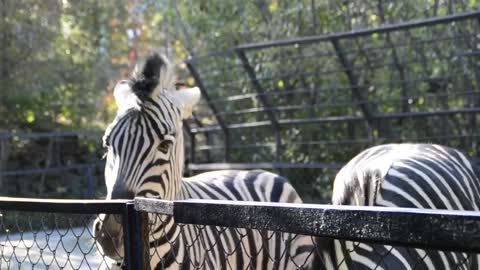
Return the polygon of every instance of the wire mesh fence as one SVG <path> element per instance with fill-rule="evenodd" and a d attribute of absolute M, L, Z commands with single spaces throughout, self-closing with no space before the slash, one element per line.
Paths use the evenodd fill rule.
<path fill-rule="evenodd" d="M 204 201 L 200 200 L 177 201 L 172 203 L 156 200 L 136 198 L 137 210 L 150 212 L 148 235 L 150 243 L 148 253 L 151 267 L 205 269 L 478 269 L 478 254 L 475 241 L 466 232 L 478 225 L 478 214 L 474 212 L 438 211 L 411 209 L 318 206 L 314 205 L 272 204 Z M 466 239 L 470 239 L 470 243 L 465 243 Z M 177 223 L 173 223 L 173 217 Z"/>
<path fill-rule="evenodd" d="M 184 224 L 179 224 L 168 226 L 167 224 L 172 221 L 172 217 L 156 214 L 149 222 L 150 241 L 149 260 L 151 269 L 160 265 L 160 269 L 171 267 L 183 269 L 187 268 L 196 269 L 312 269 L 311 262 L 316 255 L 315 237 L 264 230 L 254 230 L 242 228 Z M 299 246 L 303 247 L 299 255 Z"/>
<path fill-rule="evenodd" d="M 338 269 L 478 269 L 478 264 L 479 254 L 475 253 L 448 252 L 431 249 L 419 249 L 407 248 L 389 245 L 374 245 L 358 242 L 336 241 L 337 247 L 341 248 L 343 252 L 338 252 L 335 264 Z"/>
<path fill-rule="evenodd" d="M 43 200 L 2 198 L 0 206 L 0 269 L 225 269 L 478 269 L 480 245 L 476 232 L 480 229 L 480 215 L 475 212 L 376 207 L 364 207 L 217 201 L 193 200 L 171 202 L 154 199 L 137 198 L 133 201 Z M 98 222 L 108 222 L 109 217 L 120 227 L 103 227 L 98 231 Z"/>
<path fill-rule="evenodd" d="M 0 215 L 0 269 L 96 269 L 105 268 L 109 259 L 104 256 L 99 250 L 93 233 L 91 224 L 93 220 L 91 215 L 27 212 L 5 211 L 1 211 Z"/>
<path fill-rule="evenodd" d="M 79 200 L 55 200 L 11 198 L 2 197 L 0 205 L 0 269 L 119 269 L 124 265 L 123 258 L 123 249 L 118 263 L 107 256 L 98 241 L 99 235 L 95 233 L 94 220 L 98 219 L 103 220 L 105 213 L 111 213 L 123 222 L 122 218 L 125 214 L 126 201 L 114 202 Z M 103 231 L 108 235 L 115 235 L 109 231 Z"/>
<path fill-rule="evenodd" d="M 333 242 L 329 239 L 297 234 L 293 234 L 264 230 L 253 230 L 241 228 L 179 224 L 177 229 L 179 233 L 171 235 L 164 227 L 155 234 L 150 235 L 151 243 L 149 253 L 149 260 L 151 269 L 168 269 L 169 267 L 183 269 L 321 269 L 478 269 L 479 254 L 475 253 L 450 252 L 431 249 L 417 249 L 391 245 L 374 245 L 363 242 L 356 242 L 335 240 Z M 161 217 L 150 220 L 150 232 L 154 231 Z M 324 258 L 331 254 L 323 254 L 336 247 L 335 251 L 331 253 L 334 257 Z M 302 244 L 301 248 L 297 247 L 300 241 Z"/>

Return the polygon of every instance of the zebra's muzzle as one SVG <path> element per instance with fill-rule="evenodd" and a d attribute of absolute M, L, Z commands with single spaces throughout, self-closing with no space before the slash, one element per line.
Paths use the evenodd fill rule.
<path fill-rule="evenodd" d="M 94 236 L 99 248 L 100 254 L 108 257 L 116 261 L 121 261 L 124 256 L 123 229 L 120 220 L 120 216 L 116 215 L 110 215 L 100 214 L 94 222 L 93 229 L 94 227 Z"/>

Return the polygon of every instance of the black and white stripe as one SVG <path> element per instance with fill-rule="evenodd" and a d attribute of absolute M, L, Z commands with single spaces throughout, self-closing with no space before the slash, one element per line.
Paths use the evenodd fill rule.
<path fill-rule="evenodd" d="M 478 176 L 478 170 L 465 155 L 453 148 L 432 144 L 388 144 L 370 148 L 360 153 L 341 169 L 337 175 L 334 183 L 333 204 L 360 205 L 459 210 L 467 210 L 478 211 L 480 204 L 480 182 Z M 336 241 L 335 245 L 337 260 L 343 260 L 342 268 L 351 269 L 479 269 L 478 255 L 462 253 L 427 251 L 417 249 L 395 248 L 389 246 L 371 245 Z"/>
<path fill-rule="evenodd" d="M 226 200 L 301 203 L 301 199 L 292 186 L 283 177 L 264 171 L 218 171 L 201 174 L 191 178 L 182 178 L 182 169 L 184 158 L 184 147 L 182 129 L 182 119 L 187 116 L 198 99 L 198 88 L 175 91 L 171 72 L 167 60 L 155 54 L 149 58 L 139 74 L 130 80 L 120 82 L 115 89 L 115 96 L 119 109 L 117 116 L 105 133 L 104 144 L 108 149 L 105 173 L 108 199 L 131 198 L 135 196 L 155 197 L 168 200 L 183 199 L 217 199 Z M 193 225 L 177 225 L 172 218 L 150 215 L 150 219 L 155 223 L 151 230 L 150 243 L 151 265 L 152 269 L 287 269 L 308 268 L 313 258 L 311 254 L 314 248 L 310 237 L 293 235 L 286 233 L 263 232 L 243 229 L 225 229 L 207 226 L 201 229 Z M 102 238 L 106 231 L 110 231 L 109 235 L 119 239 L 122 232 L 121 227 L 106 215 L 102 220 L 96 222 L 95 230 L 104 253 L 118 261 L 122 255 L 118 247 L 124 247 L 120 240 L 112 245 L 109 240 Z"/>
<path fill-rule="evenodd" d="M 161 250 L 160 256 L 153 256 L 152 265 L 161 265 L 167 267 L 191 268 L 195 265 L 200 266 L 200 269 L 297 269 L 296 264 L 300 266 L 309 267 L 311 257 L 307 256 L 312 252 L 312 240 L 308 237 L 298 237 L 285 233 L 263 232 L 251 230 L 205 226 L 199 227 L 192 225 L 178 226 L 171 218 L 162 223 L 158 223 L 159 228 L 155 230 L 160 233 L 153 238 L 160 239 L 162 234 L 178 235 L 174 247 L 163 241 L 153 241 L 153 245 L 158 247 L 157 253 Z M 244 201 L 265 201 L 301 203 L 301 199 L 290 184 L 283 178 L 271 173 L 263 171 L 231 171 L 226 170 L 206 173 L 182 180 L 182 187 L 177 199 L 214 199 Z M 288 247 L 290 256 L 281 256 Z M 164 227 L 171 228 L 168 232 L 163 231 Z M 291 245 L 285 246 L 286 241 L 291 241 Z M 199 238 L 204 240 L 194 242 Z"/>

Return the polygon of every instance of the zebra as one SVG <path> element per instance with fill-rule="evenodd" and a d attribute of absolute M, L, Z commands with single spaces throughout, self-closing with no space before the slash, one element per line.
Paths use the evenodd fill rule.
<path fill-rule="evenodd" d="M 402 144 L 390 144 L 375 146 L 361 152 L 345 165 L 335 177 L 332 198 L 332 203 L 338 205 L 352 205 L 421 208 L 479 211 L 480 193 L 479 169 L 464 154 L 457 150 L 449 147 L 434 144 L 404 143 Z M 450 252 L 432 251 L 377 245 L 369 245 L 361 243 L 334 241 L 334 251 L 339 269 L 479 269 L 479 259 L 478 255 Z"/>
<path fill-rule="evenodd" d="M 107 150 L 106 156 L 105 179 L 107 190 L 107 199 L 132 199 L 136 196 L 160 198 L 166 200 L 191 199 L 213 199 L 247 201 L 260 201 L 294 203 L 302 203 L 301 199 L 291 184 L 281 176 L 263 170 L 247 171 L 239 171 L 229 170 L 208 172 L 189 178 L 182 178 L 184 155 L 184 144 L 182 130 L 182 120 L 189 116 L 200 97 L 200 92 L 197 87 L 175 91 L 175 78 L 172 65 L 165 56 L 153 53 L 134 72 L 131 79 L 118 82 L 114 89 L 114 97 L 119 109 L 114 120 L 107 128 L 103 137 L 103 142 Z M 212 226 L 199 230 L 193 225 L 177 225 L 171 217 L 160 218 L 149 215 L 150 222 L 154 222 L 150 237 L 150 254 L 158 254 L 150 259 L 150 269 L 303 269 L 311 267 L 314 262 L 312 254 L 314 247 L 312 238 L 308 236 L 296 236 L 286 233 L 271 233 L 242 229 L 218 229 Z M 94 224 L 95 237 L 104 254 L 114 261 L 121 261 L 123 255 L 122 226 L 114 215 L 99 215 Z M 204 243 L 215 243 L 207 252 Z M 169 240 L 161 239 L 162 234 L 169 236 Z M 261 239 L 262 234 L 270 237 Z"/>

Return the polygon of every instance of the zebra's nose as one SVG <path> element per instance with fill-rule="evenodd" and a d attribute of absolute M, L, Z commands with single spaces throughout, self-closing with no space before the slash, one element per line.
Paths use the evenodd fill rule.
<path fill-rule="evenodd" d="M 130 200 L 134 199 L 135 195 L 135 193 L 129 190 L 128 190 L 122 186 L 118 185 L 116 185 L 113 190 L 111 194 L 111 199 L 125 199 Z"/>

